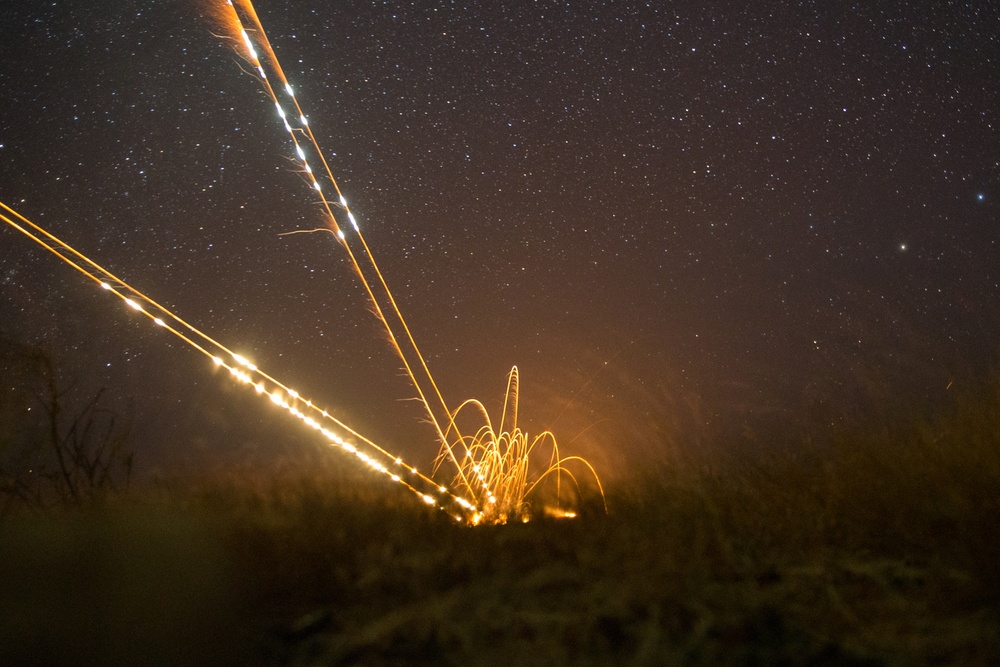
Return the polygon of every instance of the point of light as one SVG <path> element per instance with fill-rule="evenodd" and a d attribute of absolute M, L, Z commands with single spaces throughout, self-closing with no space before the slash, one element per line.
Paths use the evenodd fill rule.
<path fill-rule="evenodd" d="M 102 289 L 109 290 L 111 290 L 112 289 L 110 285 L 108 283 L 104 282 L 103 281 L 100 285 Z"/>
<path fill-rule="evenodd" d="M 285 89 L 289 95 L 294 97 L 293 89 L 292 88 L 289 83 L 285 82 Z"/>
<path fill-rule="evenodd" d="M 128 306 L 137 311 L 141 311 L 143 310 L 142 306 L 130 298 L 125 298 L 125 302 Z"/>
<path fill-rule="evenodd" d="M 161 318 L 157 317 L 155 318 L 154 319 L 154 323 L 161 327 L 165 327 L 166 323 Z"/>

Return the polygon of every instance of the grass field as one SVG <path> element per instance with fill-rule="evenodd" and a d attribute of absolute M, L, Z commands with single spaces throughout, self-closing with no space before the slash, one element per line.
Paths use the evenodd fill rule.
<path fill-rule="evenodd" d="M 640 472 L 621 475 L 609 485 L 607 516 L 596 502 L 574 520 L 537 520 L 521 525 L 466 527 L 356 473 L 322 452 L 265 472 L 247 470 L 172 479 L 81 507 L 12 512 L 0 521 L 0 664 L 158 664 L 731 665 L 1000 665 L 1000 396 L 993 387 L 961 399 L 932 417 L 781 443 L 722 443 L 692 451 L 676 446 Z"/>

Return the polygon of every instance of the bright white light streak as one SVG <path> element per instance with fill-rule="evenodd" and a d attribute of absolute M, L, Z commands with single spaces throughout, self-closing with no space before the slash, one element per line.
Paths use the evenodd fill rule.
<path fill-rule="evenodd" d="M 155 318 L 154 319 L 154 323 L 161 327 L 165 327 L 166 323 L 161 318 L 157 317 Z"/>
<path fill-rule="evenodd" d="M 279 115 L 283 120 L 287 118 L 284 111 L 279 103 L 275 103 L 276 108 Z"/>
<path fill-rule="evenodd" d="M 292 88 L 289 83 L 285 82 L 285 89 L 290 96 L 294 97 L 294 93 Z"/>
<path fill-rule="evenodd" d="M 125 298 L 125 302 L 128 306 L 137 311 L 141 311 L 143 310 L 142 306 L 130 298 Z"/>
<path fill-rule="evenodd" d="M 299 144 L 295 144 L 295 149 L 300 159 L 304 161 L 306 158 L 305 154 L 303 150 Z"/>

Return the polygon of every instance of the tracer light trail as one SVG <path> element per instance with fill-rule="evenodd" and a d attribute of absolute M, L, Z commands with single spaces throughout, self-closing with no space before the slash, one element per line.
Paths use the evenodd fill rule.
<path fill-rule="evenodd" d="M 565 467 L 569 463 L 580 465 L 592 476 L 603 498 L 600 480 L 592 466 L 580 457 L 561 457 L 555 437 L 549 430 L 532 439 L 517 427 L 519 378 L 516 366 L 509 374 L 502 417 L 496 429 L 482 402 L 467 400 L 454 410 L 449 408 L 375 259 L 318 143 L 317 139 L 269 41 L 251 0 L 219 0 L 219 14 L 236 51 L 251 64 L 289 136 L 307 182 L 319 197 L 326 223 L 345 249 L 396 352 L 435 429 L 440 447 L 434 471 L 447 462 L 454 466 L 454 485 L 473 497 L 483 510 L 473 519 L 501 523 L 513 517 L 529 516 L 527 496 L 543 480 L 555 476 L 557 503 L 559 498 L 562 475 L 567 475 L 579 489 L 576 477 Z M 463 434 L 455 420 L 466 407 L 476 415 L 482 424 L 471 436 Z M 529 470 L 530 455 L 543 445 L 550 447 L 549 463 L 540 474 L 532 475 Z M 326 197 L 321 179 L 328 181 L 329 189 L 337 197 L 332 201 Z M 318 175 L 309 162 L 309 155 L 314 155 L 322 167 Z M 345 224 L 339 223 L 334 208 L 347 218 Z M 282 99 L 294 110 L 288 113 Z"/>
<path fill-rule="evenodd" d="M 475 522 L 481 512 L 472 502 L 442 486 L 356 431 L 285 384 L 263 371 L 243 356 L 229 349 L 110 272 L 65 242 L 51 234 L 4 203 L 0 201 L 0 220 L 23 234 L 87 277 L 102 289 L 119 298 L 130 310 L 143 314 L 157 326 L 168 331 L 189 346 L 211 359 L 215 366 L 225 369 L 236 382 L 252 390 L 299 420 L 304 425 L 320 433 L 328 443 L 354 456 L 374 471 L 407 488 L 427 504 L 439 507 L 460 521 Z"/>

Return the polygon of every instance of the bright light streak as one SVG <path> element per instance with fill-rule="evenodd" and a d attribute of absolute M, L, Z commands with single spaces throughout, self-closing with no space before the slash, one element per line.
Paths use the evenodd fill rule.
<path fill-rule="evenodd" d="M 185 343 L 210 358 L 217 367 L 225 368 L 240 385 L 252 387 L 257 394 L 267 394 L 271 402 L 283 408 L 313 430 L 319 430 L 332 442 L 348 449 L 346 441 L 337 433 L 321 424 L 319 417 L 355 437 L 369 449 L 371 453 L 363 453 L 353 445 L 348 446 L 374 470 L 406 488 L 423 499 L 428 495 L 418 487 L 438 487 L 435 483 L 380 447 L 314 405 L 312 401 L 260 370 L 244 356 L 225 347 L 112 274 L 98 264 L 4 204 L 0 201 L 0 220 L 22 233 L 100 286 L 123 300 L 127 306 L 142 313 L 158 326 L 162 326 Z M 404 481 L 397 473 L 393 473 L 380 458 L 409 470 L 413 476 L 410 481 Z M 288 403 L 283 397 L 282 390 L 295 401 L 294 405 Z M 442 498 L 442 503 L 434 502 L 435 506 L 447 512 Z M 274 384 L 274 390 L 268 394 L 265 383 Z M 120 286 L 118 290 L 110 289 L 111 281 Z M 227 365 L 225 357 L 233 359 L 233 365 Z M 209 348 L 218 350 L 218 354 L 210 353 Z M 176 326 L 167 326 L 168 321 L 175 322 Z M 139 301 L 147 305 L 141 307 Z M 462 518 L 452 513 L 458 520 Z"/>
<path fill-rule="evenodd" d="M 579 457 L 560 457 L 554 434 L 547 431 L 532 439 L 517 427 L 518 375 L 516 366 L 510 373 L 501 422 L 495 427 L 481 402 L 473 400 L 462 403 L 458 410 L 451 410 L 444 399 L 375 260 L 315 138 L 304 122 L 305 115 L 294 95 L 254 8 L 251 0 L 235 0 L 237 23 L 252 22 L 255 42 L 266 55 L 266 63 L 278 80 L 282 82 L 303 122 L 306 136 L 319 158 L 350 224 L 357 234 L 349 244 L 325 197 L 319 198 L 333 230 L 343 244 L 380 320 L 384 325 L 394 351 L 398 354 L 442 444 L 435 465 L 435 472 L 445 460 L 456 466 L 456 474 L 453 483 L 477 499 L 477 503 L 490 505 L 486 515 L 477 514 L 475 521 L 504 522 L 509 517 L 526 515 L 526 495 L 545 479 L 553 477 L 558 492 L 563 474 L 575 484 L 577 479 L 565 467 L 571 463 L 579 465 L 592 475 L 603 498 L 600 481 L 590 464 Z M 456 424 L 457 415 L 464 407 L 473 410 L 482 418 L 483 425 L 473 437 L 464 436 Z M 528 470 L 531 453 L 544 445 L 550 452 L 550 464 L 539 473 Z M 297 138 L 285 122 L 301 161 L 305 159 Z M 279 104 L 275 91 L 265 80 L 264 87 L 275 104 Z M 313 177 L 310 184 L 318 193 L 322 193 L 320 183 Z M 356 253 L 352 246 L 355 242 L 361 246 Z M 306 172 L 312 174 L 310 166 L 305 164 Z"/>

